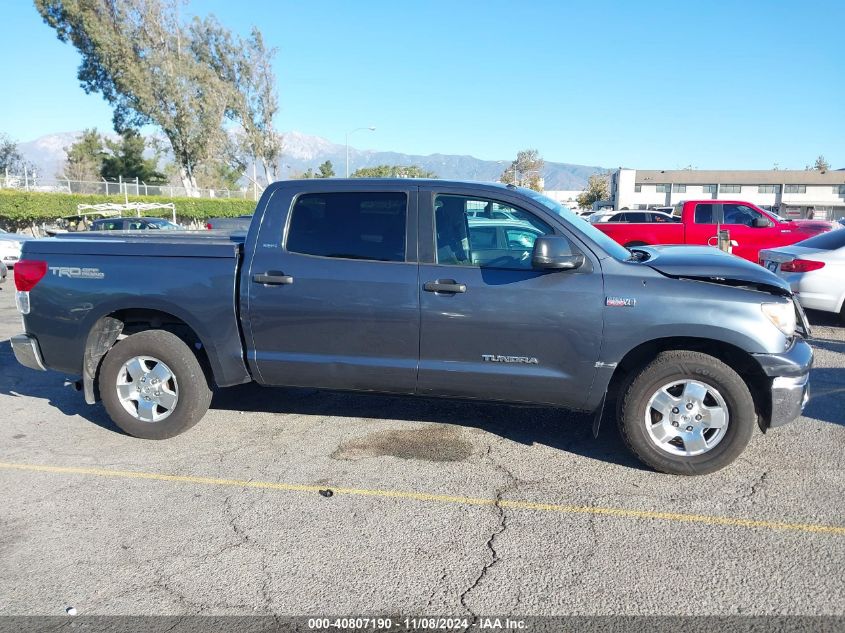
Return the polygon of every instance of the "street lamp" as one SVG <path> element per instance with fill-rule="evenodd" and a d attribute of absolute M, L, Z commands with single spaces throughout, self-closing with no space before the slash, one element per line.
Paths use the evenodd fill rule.
<path fill-rule="evenodd" d="M 368 127 L 362 127 L 354 129 L 350 131 L 346 132 L 345 138 L 346 142 L 346 178 L 349 178 L 349 136 L 355 132 L 363 130 L 375 131 L 376 128 L 373 125 Z"/>

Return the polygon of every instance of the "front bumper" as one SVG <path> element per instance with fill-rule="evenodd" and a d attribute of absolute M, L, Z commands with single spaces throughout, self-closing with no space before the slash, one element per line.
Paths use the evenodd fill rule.
<path fill-rule="evenodd" d="M 809 398 L 809 373 L 801 377 L 774 377 L 771 393 L 771 413 L 768 427 L 772 428 L 785 425 L 797 419 L 801 414 Z"/>
<path fill-rule="evenodd" d="M 796 339 L 792 346 L 785 352 L 778 354 L 754 354 L 766 375 L 772 379 L 770 391 L 770 407 L 768 427 L 772 428 L 785 425 L 797 419 L 801 414 L 805 405 L 809 399 L 809 374 L 813 359 L 813 350 L 804 339 Z"/>
<path fill-rule="evenodd" d="M 33 337 L 27 334 L 21 334 L 11 337 L 10 341 L 16 360 L 23 366 L 33 369 L 45 371 L 46 367 L 43 362 L 39 346 L 37 340 Z"/>

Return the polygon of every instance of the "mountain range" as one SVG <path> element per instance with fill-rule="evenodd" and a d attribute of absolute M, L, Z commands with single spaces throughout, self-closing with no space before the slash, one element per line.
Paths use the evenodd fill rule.
<path fill-rule="evenodd" d="M 362 167 L 371 167 L 379 165 L 415 165 L 444 179 L 484 181 L 495 181 L 510 164 L 510 160 L 484 160 L 468 155 L 433 154 L 425 156 L 393 152 L 357 149 L 349 146 L 350 172 Z M 346 145 L 336 144 L 324 138 L 295 131 L 283 133 L 283 154 L 280 160 L 280 176 L 286 178 L 311 168 L 316 171 L 319 164 L 327 160 L 331 161 L 337 177 L 345 174 Z M 45 135 L 34 140 L 17 144 L 25 158 L 35 165 L 37 173 L 49 179 L 61 171 L 65 158 L 65 148 L 69 146 L 81 135 L 80 131 Z M 543 173 L 546 190 L 580 190 L 585 187 L 589 176 L 602 170 L 601 167 L 546 161 Z"/>

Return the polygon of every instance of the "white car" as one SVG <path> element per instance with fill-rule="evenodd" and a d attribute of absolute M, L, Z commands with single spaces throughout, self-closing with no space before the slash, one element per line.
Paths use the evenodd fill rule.
<path fill-rule="evenodd" d="M 666 212 L 650 210 L 627 210 L 623 211 L 603 212 L 593 214 L 588 218 L 592 224 L 609 222 L 620 223 L 654 223 L 658 222 L 671 223 L 676 223 L 680 219 Z"/>
<path fill-rule="evenodd" d="M 8 267 L 12 268 L 20 258 L 22 245 L 23 242 L 32 238 L 28 236 L 16 233 L 8 233 L 0 228 L 0 260 Z"/>
<path fill-rule="evenodd" d="M 845 235 L 845 230 L 836 230 L 820 234 L 792 245 L 760 251 L 760 264 L 787 280 L 801 305 L 806 308 L 836 313 L 845 321 Z"/>

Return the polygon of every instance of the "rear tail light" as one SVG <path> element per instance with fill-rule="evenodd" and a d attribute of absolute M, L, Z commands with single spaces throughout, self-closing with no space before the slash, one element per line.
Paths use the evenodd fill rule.
<path fill-rule="evenodd" d="M 24 315 L 29 314 L 31 306 L 30 302 L 29 291 L 37 285 L 46 274 L 48 267 L 46 261 L 32 260 L 21 260 L 14 266 L 14 276 L 16 289 L 15 300 L 18 311 Z"/>
<path fill-rule="evenodd" d="M 48 267 L 46 261 L 32 260 L 21 260 L 14 265 L 14 275 L 16 290 L 23 292 L 27 292 L 34 288 L 46 274 Z"/>
<path fill-rule="evenodd" d="M 799 259 L 792 260 L 794 261 L 782 263 L 780 267 L 781 272 L 785 272 L 804 273 L 820 269 L 824 267 L 825 263 L 820 261 Z"/>
<path fill-rule="evenodd" d="M 209 222 L 208 222 L 205 224 L 205 228 L 208 230 L 212 230 L 213 227 L 211 223 Z"/>

